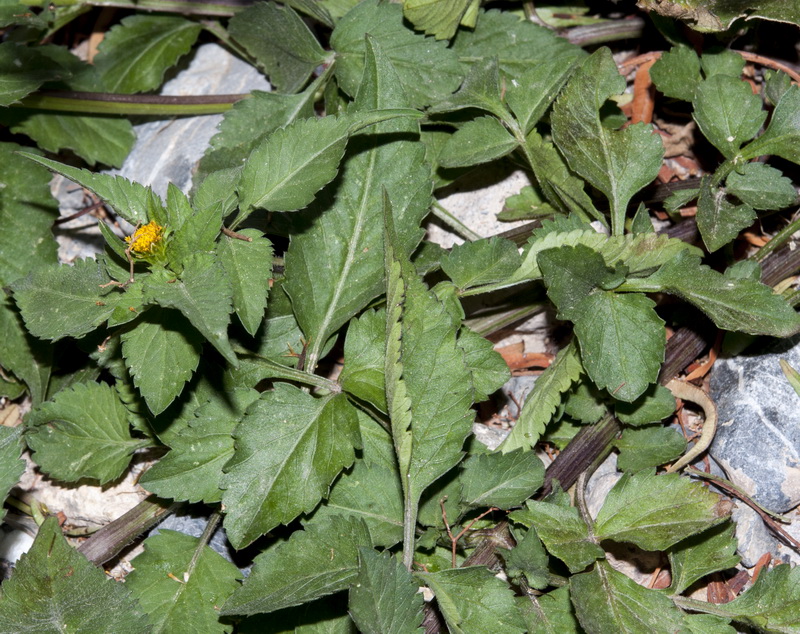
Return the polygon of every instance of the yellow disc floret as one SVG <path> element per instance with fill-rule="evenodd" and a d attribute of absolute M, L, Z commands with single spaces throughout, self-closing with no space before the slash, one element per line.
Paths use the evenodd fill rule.
<path fill-rule="evenodd" d="M 164 233 L 164 228 L 153 221 L 136 229 L 132 236 L 125 237 L 125 241 L 129 244 L 130 251 L 139 256 L 148 256 L 153 254 L 161 241 Z"/>

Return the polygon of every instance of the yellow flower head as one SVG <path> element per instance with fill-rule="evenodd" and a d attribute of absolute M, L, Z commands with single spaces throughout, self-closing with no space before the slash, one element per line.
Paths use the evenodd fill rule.
<path fill-rule="evenodd" d="M 161 241 L 164 233 L 164 227 L 158 225 L 154 220 L 147 224 L 136 229 L 132 236 L 125 237 L 125 241 L 130 245 L 130 251 L 139 256 L 148 256 L 153 254 Z"/>

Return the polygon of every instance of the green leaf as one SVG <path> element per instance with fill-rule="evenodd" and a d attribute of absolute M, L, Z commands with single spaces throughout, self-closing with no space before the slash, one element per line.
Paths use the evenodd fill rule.
<path fill-rule="evenodd" d="M 556 102 L 552 111 L 553 139 L 574 170 L 607 196 L 611 204 L 613 235 L 622 235 L 625 215 L 629 201 L 634 194 L 655 179 L 661 166 L 664 151 L 660 138 L 649 125 L 636 124 L 619 131 L 609 130 L 603 126 L 600 111 L 607 99 L 625 91 L 625 81 L 618 71 L 609 49 L 601 48 L 587 59 L 574 74 Z"/>
<path fill-rule="evenodd" d="M 232 631 L 231 625 L 220 622 L 219 607 L 239 585 L 237 581 L 242 575 L 238 568 L 195 537 L 171 530 L 162 530 L 144 541 L 144 552 L 137 556 L 134 570 L 126 577 L 125 584 L 148 615 L 152 627 L 151 632 L 174 632 L 219 633 Z"/>
<path fill-rule="evenodd" d="M 435 103 L 448 96 L 457 88 L 464 77 L 455 52 L 447 46 L 447 42 L 438 42 L 415 33 L 403 25 L 403 8 L 395 3 L 380 3 L 376 0 L 364 0 L 339 21 L 331 36 L 330 43 L 336 54 L 335 74 L 341 89 L 352 97 L 361 89 L 360 84 L 365 67 L 369 65 L 368 52 L 365 48 L 365 34 L 369 34 L 377 43 L 396 72 L 397 90 L 401 89 L 407 94 L 410 105 L 420 107 Z"/>
<path fill-rule="evenodd" d="M 165 72 L 177 63 L 180 57 L 188 53 L 203 28 L 200 23 L 180 17 L 161 15 L 133 15 L 122 19 L 120 23 L 108 31 L 99 46 L 94 63 L 108 92 L 133 93 L 154 90 L 160 86 Z"/>
<path fill-rule="evenodd" d="M 800 568 L 782 564 L 767 571 L 763 571 L 750 589 L 732 601 L 715 607 L 715 613 L 731 617 L 737 622 L 752 626 L 762 631 L 791 633 L 797 631 L 800 626 Z"/>
<path fill-rule="evenodd" d="M 402 540 L 403 514 L 403 499 L 400 479 L 395 465 L 371 464 L 362 459 L 356 461 L 352 469 L 341 474 L 331 489 L 329 497 L 313 514 L 314 522 L 323 522 L 332 516 L 340 516 L 363 520 L 367 526 L 374 546 L 390 548 Z"/>
<path fill-rule="evenodd" d="M 567 63 L 557 57 L 550 59 L 546 59 L 517 77 L 513 78 L 506 86 L 506 100 L 520 125 L 522 133 L 526 135 L 533 129 L 553 102 L 573 71 L 575 64 Z"/>
<path fill-rule="evenodd" d="M 753 208 L 746 204 L 736 204 L 727 199 L 725 191 L 712 189 L 710 178 L 704 177 L 701 182 L 698 200 L 697 222 L 698 228 L 708 249 L 712 252 L 720 248 L 735 238 L 741 230 L 751 225 L 756 218 Z"/>
<path fill-rule="evenodd" d="M 144 224 L 155 218 L 154 214 L 161 210 L 161 202 L 151 189 L 136 182 L 130 181 L 120 176 L 112 176 L 107 174 L 93 173 L 87 170 L 72 167 L 26 152 L 20 152 L 20 154 L 66 177 L 94 193 L 111 207 L 114 212 L 133 225 Z"/>
<path fill-rule="evenodd" d="M 714 572 L 727 570 L 736 566 L 741 559 L 736 553 L 737 541 L 734 535 L 735 525 L 731 522 L 726 522 L 700 533 L 680 542 L 670 549 L 669 557 L 672 582 L 670 589 L 670 594 L 681 594 L 693 584 L 705 576 Z"/>
<path fill-rule="evenodd" d="M 419 587 L 410 573 L 389 552 L 379 553 L 370 548 L 360 547 L 359 552 L 359 573 L 350 586 L 349 611 L 360 631 L 366 634 L 404 634 L 423 631 L 418 627 L 422 621 L 423 598 L 419 592 Z"/>
<path fill-rule="evenodd" d="M 230 280 L 233 291 L 233 307 L 242 324 L 251 335 L 255 335 L 264 317 L 269 290 L 269 280 L 272 276 L 272 243 L 259 231 L 252 229 L 246 229 L 238 232 L 252 240 L 249 242 L 227 236 L 222 237 L 218 253 L 219 260 Z"/>
<path fill-rule="evenodd" d="M 486 58 L 472 66 L 458 91 L 440 101 L 428 109 L 428 113 L 438 113 L 477 108 L 491 113 L 504 122 L 509 120 L 509 114 L 502 100 L 500 78 L 497 57 Z"/>
<path fill-rule="evenodd" d="M 133 328 L 121 333 L 122 353 L 134 383 L 153 414 L 158 415 L 179 395 L 197 367 L 200 359 L 202 338 L 179 312 L 156 308 L 150 310 Z"/>
<path fill-rule="evenodd" d="M 585 55 L 583 50 L 557 35 L 549 29 L 523 19 L 511 12 L 495 10 L 478 12 L 478 28 L 460 30 L 453 42 L 452 49 L 464 63 L 481 63 L 484 59 L 498 57 L 500 71 L 508 80 L 521 77 L 528 71 L 541 65 L 557 61 L 567 67 L 572 66 Z"/>
<path fill-rule="evenodd" d="M 640 397 L 631 403 L 617 402 L 615 412 L 620 421 L 628 425 L 641 425 L 658 422 L 673 414 L 676 408 L 675 398 L 669 390 L 659 384 L 654 384 Z"/>
<path fill-rule="evenodd" d="M 196 409 L 194 419 L 169 441 L 170 452 L 149 469 L 140 479 L 140 483 L 144 488 L 160 497 L 196 503 L 201 500 L 209 505 L 218 502 L 222 499 L 222 491 L 219 486 L 223 467 L 234 454 L 233 431 L 248 406 L 258 399 L 259 393 L 253 389 L 237 388 L 226 394 L 228 400 L 217 399 Z"/>
<path fill-rule="evenodd" d="M 484 116 L 464 124 L 455 134 L 453 134 L 444 146 L 438 158 L 439 165 L 446 168 L 465 167 L 489 162 L 507 155 L 517 147 L 518 143 L 498 119 L 492 116 Z"/>
<path fill-rule="evenodd" d="M 44 82 L 67 78 L 71 75 L 68 70 L 50 60 L 38 50 L 15 42 L 8 41 L 0 44 L 0 107 L 6 107 L 38 89 Z"/>
<path fill-rule="evenodd" d="M 655 467 L 674 460 L 680 456 L 686 449 L 686 439 L 676 430 L 670 427 L 654 426 L 633 429 L 625 429 L 620 437 L 614 443 L 620 452 L 617 464 L 619 470 L 633 473 L 649 467 Z"/>
<path fill-rule="evenodd" d="M 668 97 L 691 102 L 694 98 L 696 88 L 702 80 L 700 72 L 700 60 L 694 50 L 688 46 L 682 44 L 673 47 L 670 51 L 663 53 L 650 70 L 650 75 L 658 90 Z"/>
<path fill-rule="evenodd" d="M 18 426 L 14 428 L 3 426 L 0 429 L 0 499 L 5 500 L 12 488 L 17 485 L 26 468 L 26 462 L 20 457 L 24 447 L 22 438 L 23 426 Z M 0 514 L 0 519 L 5 516 L 5 509 L 1 509 Z"/>
<path fill-rule="evenodd" d="M 517 542 L 516 546 L 507 553 L 503 553 L 502 556 L 506 563 L 506 572 L 511 579 L 521 581 L 523 576 L 531 588 L 543 590 L 548 586 L 551 575 L 549 571 L 550 563 L 549 556 L 537 534 L 535 528 L 529 528 L 520 539 L 519 532 L 515 531 Z"/>
<path fill-rule="evenodd" d="M 230 597 L 223 607 L 221 614 L 247 615 L 273 611 L 307 602 L 347 588 L 357 576 L 359 567 L 358 554 L 359 547 L 370 547 L 370 537 L 366 525 L 360 520 L 333 516 L 320 523 L 311 521 L 305 525 L 305 530 L 294 532 L 288 541 L 279 542 L 256 557 L 252 571 L 241 587 Z"/>
<path fill-rule="evenodd" d="M 792 80 L 788 74 L 779 70 L 766 70 L 764 73 L 764 86 L 762 92 L 764 96 L 771 105 L 777 105 L 782 97 L 792 84 Z"/>
<path fill-rule="evenodd" d="M 759 210 L 773 210 L 782 209 L 795 203 L 797 195 L 790 179 L 786 177 L 778 170 L 762 163 L 748 163 L 741 166 L 727 177 L 726 185 L 727 192 L 753 208 Z"/>
<path fill-rule="evenodd" d="M 11 578 L 3 583 L 0 593 L 0 631 L 21 633 L 26 632 L 36 633 L 91 632 L 99 634 L 138 634 L 149 629 L 148 620 L 124 585 L 110 580 L 102 570 L 96 567 L 67 543 L 62 535 L 56 517 L 49 517 L 41 526 L 31 549 L 21 557 Z"/>
<path fill-rule="evenodd" d="M 763 109 L 760 97 L 753 94 L 750 84 L 737 78 L 726 75 L 715 75 L 700 83 L 696 90 L 694 101 L 694 118 L 706 138 L 727 158 L 732 158 L 737 152 L 742 144 L 752 139 L 758 132 L 766 118 L 766 113 Z"/>
<path fill-rule="evenodd" d="M 327 55 L 303 20 L 290 7 L 282 7 L 269 2 L 257 3 L 234 16 L 229 23 L 229 32 L 247 51 L 268 76 L 272 85 L 279 91 L 285 93 L 294 93 L 301 89 L 316 68 L 326 61 Z"/>
<path fill-rule="evenodd" d="M 504 203 L 503 210 L 497 215 L 497 219 L 501 221 L 508 222 L 519 220 L 528 220 L 544 216 L 552 215 L 556 213 L 556 209 L 546 202 L 541 192 L 541 188 L 534 188 L 531 186 L 526 186 L 517 194 L 506 198 Z"/>
<path fill-rule="evenodd" d="M 450 252 L 442 258 L 441 265 L 443 270 L 453 281 L 460 290 L 502 280 L 510 276 L 521 264 L 521 259 L 516 245 L 509 240 L 497 237 L 492 237 L 454 246 Z"/>
<path fill-rule="evenodd" d="M 561 394 L 567 391 L 580 376 L 583 370 L 576 345 L 572 342 L 559 352 L 551 364 L 538 378 L 527 398 L 517 421 L 509 435 L 499 448 L 506 454 L 520 447 L 531 448 L 537 443 L 547 424 L 552 418 L 561 400 Z"/>
<path fill-rule="evenodd" d="M 581 358 L 587 373 L 598 387 L 607 389 L 616 399 L 631 402 L 641 395 L 657 378 L 664 356 L 666 339 L 663 322 L 654 311 L 655 302 L 640 294 L 618 294 L 606 291 L 596 291 L 585 298 L 576 310 L 579 314 L 575 319 L 575 331 L 580 343 Z"/>
<path fill-rule="evenodd" d="M 238 101 L 227 111 L 218 127 L 219 131 L 210 141 L 209 146 L 199 164 L 193 180 L 202 183 L 211 173 L 242 165 L 253 149 L 263 143 L 266 138 L 276 130 L 298 120 L 314 117 L 313 102 L 316 91 L 319 87 L 316 82 L 300 94 L 288 95 L 258 91 L 251 91 L 249 98 Z"/>
<path fill-rule="evenodd" d="M 583 629 L 589 634 L 598 634 L 611 631 L 628 634 L 644 632 L 674 632 L 685 631 L 683 627 L 683 614 L 666 595 L 656 590 L 652 590 L 638 584 L 603 561 L 596 563 L 592 571 L 571 577 L 569 587 L 576 615 Z"/>
<path fill-rule="evenodd" d="M 58 206 L 51 194 L 49 185 L 50 173 L 41 167 L 21 160 L 13 154 L 22 147 L 13 143 L 0 143 L 0 220 L 3 230 L 0 234 L 0 285 L 6 286 L 19 278 L 45 266 L 57 263 L 57 245 L 51 231 L 52 224 L 58 213 Z"/>
<path fill-rule="evenodd" d="M 344 346 L 344 364 L 339 380 L 345 391 L 371 403 L 383 412 L 387 411 L 385 387 L 385 373 L 386 317 L 385 310 L 368 310 L 358 318 L 350 321 Z"/>
<path fill-rule="evenodd" d="M 78 338 L 95 329 L 109 317 L 113 311 L 120 293 L 115 288 L 100 288 L 110 280 L 102 266 L 92 260 L 77 260 L 73 266 L 61 265 L 44 268 L 25 278 L 17 280 L 12 286 L 15 298 L 30 333 L 39 338 L 56 340 L 68 336 Z"/>
<path fill-rule="evenodd" d="M 570 597 L 569 586 L 553 590 L 537 597 L 533 596 L 519 600 L 524 606 L 522 610 L 530 634 L 564 634 L 568 632 L 579 632 L 579 624 L 575 616 Z"/>
<path fill-rule="evenodd" d="M 718 327 L 728 330 L 782 337 L 788 337 L 800 330 L 800 317 L 780 295 L 774 294 L 769 286 L 747 279 L 734 280 L 700 264 L 699 258 L 690 253 L 681 253 L 661 267 L 657 272 L 636 285 L 637 290 L 652 292 L 663 291 L 674 294 L 695 305 L 708 315 Z M 634 286 L 630 279 L 625 285 Z"/>
<path fill-rule="evenodd" d="M 784 375 L 796 393 L 800 396 L 800 373 L 787 362 L 783 358 L 779 362 Z"/>
<path fill-rule="evenodd" d="M 35 453 L 35 459 L 40 468 L 54 478 L 70 483 L 83 478 L 92 478 L 103 484 L 119 477 L 126 469 L 135 450 L 150 442 L 131 438 L 128 412 L 112 387 L 105 384 L 92 382 L 76 384 L 60 392 L 32 412 L 26 422 L 29 429 L 26 439 L 28 445 Z"/>
<path fill-rule="evenodd" d="M 542 502 L 527 500 L 527 508 L 510 513 L 509 518 L 526 526 L 534 528 L 550 553 L 564 562 L 572 573 L 580 572 L 597 559 L 604 557 L 604 551 L 590 539 L 587 526 L 580 517 L 577 509 L 571 506 L 563 506 L 549 502 Z"/>
<path fill-rule="evenodd" d="M 175 308 L 188 318 L 191 323 L 223 356 L 234 368 L 239 364 L 228 340 L 227 331 L 231 309 L 231 290 L 224 271 L 220 265 L 212 256 L 198 253 L 188 261 L 180 279 L 176 279 L 164 269 L 146 279 L 144 289 L 146 300 L 166 308 Z"/>
<path fill-rule="evenodd" d="M 460 23 L 470 22 L 466 26 L 475 27 L 474 17 L 480 4 L 478 0 L 407 0 L 404 4 L 404 15 L 414 26 L 417 30 L 421 30 L 430 35 L 434 35 L 437 40 L 449 39 L 454 36 Z"/>
<path fill-rule="evenodd" d="M 563 403 L 564 414 L 570 418 L 584 424 L 588 424 L 595 423 L 607 413 L 607 408 L 605 403 L 606 397 L 589 381 L 581 381 L 571 389 Z"/>
<path fill-rule="evenodd" d="M 525 630 L 523 619 L 515 604 L 513 593 L 506 583 L 496 577 L 486 567 L 474 566 L 418 575 L 433 591 L 440 609 L 452 634 L 498 631 L 510 634 L 522 634 Z"/>
<path fill-rule="evenodd" d="M 463 463 L 460 477 L 462 484 L 462 500 L 471 507 L 496 507 L 504 510 L 519 505 L 534 494 L 544 482 L 544 466 L 534 452 L 520 450 L 504 454 L 500 453 L 472 456 Z"/>
<path fill-rule="evenodd" d="M 308 368 L 316 366 L 321 348 L 331 335 L 384 291 L 383 204 L 383 190 L 387 190 L 394 213 L 394 220 L 404 251 L 411 253 L 423 235 L 419 225 L 430 205 L 431 183 L 428 169 L 423 162 L 424 147 L 407 137 L 418 134 L 418 123 L 407 119 L 398 119 L 380 124 L 352 142 L 340 176 L 335 183 L 335 200 L 327 195 L 312 207 L 314 220 L 311 227 L 293 236 L 286 257 L 286 289 L 310 347 Z M 403 106 L 407 103 L 397 74 L 375 41 L 369 40 L 365 74 L 355 106 L 360 111 Z"/>
<path fill-rule="evenodd" d="M 507 365 L 501 355 L 495 351 L 491 342 L 465 326 L 459 331 L 458 346 L 464 351 L 467 368 L 470 371 L 474 390 L 474 402 L 486 401 L 492 394 L 498 390 L 512 377 Z"/>
<path fill-rule="evenodd" d="M 238 549 L 279 525 L 287 523 L 302 513 L 311 511 L 328 492 L 332 482 L 343 468 L 352 465 L 354 458 L 354 445 L 358 445 L 358 431 L 356 414 L 343 395 L 320 398 L 315 398 L 288 384 L 279 383 L 251 406 L 235 430 L 236 452 L 225 468 L 221 484 L 224 490 L 223 503 L 227 509 L 225 525 L 231 543 Z"/>
<path fill-rule="evenodd" d="M 698 483 L 674 474 L 656 475 L 650 470 L 631 475 L 626 472 L 609 493 L 596 519 L 594 533 L 597 538 L 633 543 L 646 550 L 663 550 L 688 537 L 704 530 L 727 519 L 730 511 L 721 501 L 720 496 L 710 491 Z"/>
<path fill-rule="evenodd" d="M 779 156 L 795 163 L 800 163 L 800 123 L 797 119 L 797 113 L 800 109 L 800 87 L 792 86 L 783 95 L 772 114 L 768 127 L 764 133 L 741 150 L 739 154 L 742 160 L 748 160 L 764 155 L 774 155 Z"/>

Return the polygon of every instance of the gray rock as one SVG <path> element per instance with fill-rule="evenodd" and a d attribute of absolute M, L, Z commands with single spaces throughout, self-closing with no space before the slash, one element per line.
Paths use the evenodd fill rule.
<path fill-rule="evenodd" d="M 710 453 L 725 471 L 729 479 L 748 493 L 759 503 L 774 512 L 783 513 L 800 504 L 800 400 L 781 371 L 779 360 L 785 358 L 794 368 L 800 368 L 800 336 L 772 343 L 760 354 L 744 354 L 732 359 L 717 360 L 711 375 L 711 396 L 718 408 L 718 429 Z"/>

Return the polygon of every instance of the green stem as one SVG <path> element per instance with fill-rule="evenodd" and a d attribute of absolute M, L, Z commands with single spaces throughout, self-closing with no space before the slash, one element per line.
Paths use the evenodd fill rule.
<path fill-rule="evenodd" d="M 781 247 L 789 241 L 794 234 L 800 231 L 800 216 L 780 231 L 750 258 L 758 262 L 762 262 L 768 255 Z"/>
<path fill-rule="evenodd" d="M 497 332 L 510 325 L 523 319 L 528 318 L 544 310 L 549 305 L 549 302 L 538 302 L 526 306 L 515 308 L 491 315 L 466 319 L 464 323 L 472 330 L 478 334 L 485 337 Z"/>
<path fill-rule="evenodd" d="M 473 231 L 444 207 L 440 204 L 438 200 L 434 199 L 432 210 L 434 215 L 445 223 L 448 227 L 456 232 L 463 238 L 469 241 L 475 241 L 482 237 Z"/>
<path fill-rule="evenodd" d="M 414 500 L 414 496 L 411 490 L 410 483 L 406 482 L 404 487 L 404 508 L 403 531 L 403 563 L 407 570 L 411 571 L 413 564 L 413 559 L 415 550 L 416 524 L 418 512 L 418 501 Z"/>
<path fill-rule="evenodd" d="M 223 1 L 215 2 L 191 2 L 183 0 L 36 0 L 26 0 L 24 5 L 30 7 L 42 7 L 46 6 L 61 7 L 69 7 L 82 5 L 104 7 L 112 7 L 135 10 L 159 11 L 189 15 L 207 15 L 225 17 L 229 17 L 249 7 L 252 3 L 231 3 Z"/>
<path fill-rule="evenodd" d="M 231 109 L 234 103 L 248 97 L 248 94 L 195 96 L 127 95 L 111 93 L 102 93 L 67 91 L 59 92 L 43 91 L 29 95 L 11 107 L 89 114 L 116 115 L 177 116 L 193 116 L 219 114 Z"/>
<path fill-rule="evenodd" d="M 201 536 L 185 573 L 185 578 L 188 582 L 206 546 L 209 542 L 221 520 L 221 513 L 217 510 L 212 513 Z"/>
<path fill-rule="evenodd" d="M 262 366 L 262 370 L 259 374 L 260 379 L 271 378 L 278 378 L 295 381 L 301 384 L 323 389 L 335 394 L 342 391 L 341 386 L 335 381 L 304 371 L 299 370 L 286 366 L 280 364 L 272 360 L 258 355 L 237 346 L 234 350 L 243 360 L 247 360 Z"/>
<path fill-rule="evenodd" d="M 236 55 L 247 61 L 257 69 L 259 66 L 255 59 L 240 45 L 231 37 L 228 31 L 217 20 L 205 20 L 201 22 L 204 29 L 215 37 L 226 47 Z"/>
<path fill-rule="evenodd" d="M 711 183 L 711 188 L 717 187 L 733 170 L 735 166 L 735 159 L 728 159 L 714 172 Z"/>
<path fill-rule="evenodd" d="M 730 612 L 724 609 L 724 604 L 718 605 L 681 596 L 672 596 L 671 598 L 676 605 L 682 609 L 704 613 L 711 614 L 725 618 L 731 618 Z"/>
<path fill-rule="evenodd" d="M 582 47 L 592 46 L 604 43 L 628 39 L 638 39 L 644 30 L 645 22 L 641 17 L 623 20 L 615 20 L 597 24 L 575 27 L 562 34 L 563 37 L 573 44 Z"/>

